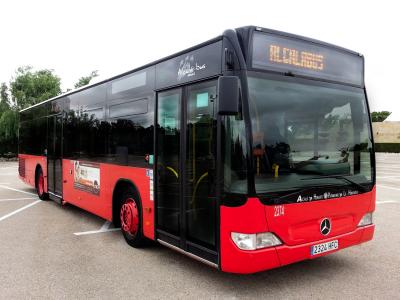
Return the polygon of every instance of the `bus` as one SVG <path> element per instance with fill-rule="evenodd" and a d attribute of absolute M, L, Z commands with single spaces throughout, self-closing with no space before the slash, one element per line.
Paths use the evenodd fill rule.
<path fill-rule="evenodd" d="M 370 116 L 364 80 L 364 57 L 358 53 L 324 42 L 288 33 L 252 26 L 225 30 L 222 35 L 188 49 L 112 78 L 71 91 L 20 111 L 19 144 L 19 175 L 22 180 L 36 189 L 40 199 L 50 199 L 62 204 L 71 204 L 111 222 L 120 229 L 129 246 L 139 247 L 155 241 L 225 272 L 236 273 L 253 273 L 290 264 L 298 261 L 317 258 L 372 239 L 374 234 L 373 213 L 375 209 L 375 158 Z"/>

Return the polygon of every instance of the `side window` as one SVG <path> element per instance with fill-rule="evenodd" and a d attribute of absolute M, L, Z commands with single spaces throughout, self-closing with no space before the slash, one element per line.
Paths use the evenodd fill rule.
<path fill-rule="evenodd" d="M 47 128 L 47 117 L 40 117 L 32 120 L 21 122 L 19 126 L 19 153 L 37 155 L 44 155 L 44 151 L 47 146 L 47 134 L 46 136 Z"/>
<path fill-rule="evenodd" d="M 105 156 L 106 150 L 106 144 L 107 128 L 104 116 L 104 103 L 99 103 L 89 107 L 87 107 L 81 111 L 79 119 L 79 129 L 78 133 L 79 137 L 80 153 L 80 158 L 84 160 L 98 161 Z"/>
<path fill-rule="evenodd" d="M 71 102 L 69 98 L 67 98 L 68 108 L 64 113 L 63 124 L 63 137 L 64 141 L 63 146 L 63 156 L 67 158 L 74 159 L 78 158 L 79 150 L 79 143 L 77 139 L 78 135 L 79 127 L 78 128 L 79 120 L 79 111 L 77 106 L 70 106 Z"/>
<path fill-rule="evenodd" d="M 147 167 L 148 163 L 145 159 L 147 154 L 153 155 L 153 132 L 154 128 L 153 123 L 153 112 L 151 109 L 152 98 L 141 98 L 139 99 L 130 99 L 116 104 L 114 103 L 109 106 L 109 115 L 108 124 L 110 128 L 108 143 L 109 158 L 112 162 L 123 165 L 128 165 L 138 167 Z"/>
<path fill-rule="evenodd" d="M 24 122 L 20 122 L 19 131 L 19 153 L 24 154 L 28 154 L 30 151 L 30 147 L 31 143 L 29 131 L 31 121 L 24 121 Z"/>
<path fill-rule="evenodd" d="M 64 149 L 63 155 L 68 158 L 92 161 L 98 161 L 105 157 L 106 153 L 106 144 L 108 131 L 108 127 L 105 118 L 105 104 L 107 89 L 105 83 L 71 95 L 65 99 L 64 110 L 64 124 L 63 129 L 64 141 L 63 145 Z"/>

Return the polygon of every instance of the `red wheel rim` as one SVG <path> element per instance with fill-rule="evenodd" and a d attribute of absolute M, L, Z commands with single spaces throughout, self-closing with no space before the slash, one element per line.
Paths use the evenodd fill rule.
<path fill-rule="evenodd" d="M 44 178 L 42 173 L 39 174 L 38 183 L 38 189 L 39 195 L 42 195 L 44 192 Z"/>
<path fill-rule="evenodd" d="M 138 229 L 139 221 L 139 216 L 137 206 L 135 202 L 132 198 L 128 198 L 124 203 L 121 208 L 120 215 L 121 223 L 121 227 L 123 231 L 132 235 L 136 235 Z"/>

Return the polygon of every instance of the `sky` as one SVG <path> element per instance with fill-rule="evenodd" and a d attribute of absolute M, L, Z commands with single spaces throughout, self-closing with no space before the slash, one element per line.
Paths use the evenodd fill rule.
<path fill-rule="evenodd" d="M 265 0 L 261 1 L 215 1 L 204 0 L 198 1 L 131 1 L 37 0 L 33 1 L 3 0 L 0 7 L 0 82 L 9 82 L 19 66 L 30 65 L 37 69 L 52 69 L 62 80 L 62 89 L 72 88 L 79 77 L 87 75 L 93 70 L 98 70 L 100 75 L 97 80 L 104 79 L 135 68 L 192 46 L 219 35 L 226 29 L 252 25 L 284 31 L 309 37 L 341 46 L 363 54 L 365 58 L 365 78 L 371 111 L 392 110 L 391 120 L 400 120 L 399 74 L 400 68 L 400 20 L 397 1 L 390 0 L 372 1 L 341 0 L 331 1 L 292 0 L 278 1 Z"/>

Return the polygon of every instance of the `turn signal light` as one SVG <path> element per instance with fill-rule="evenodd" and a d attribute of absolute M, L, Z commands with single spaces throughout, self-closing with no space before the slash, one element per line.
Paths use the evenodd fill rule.
<path fill-rule="evenodd" d="M 358 225 L 358 227 L 360 227 L 369 225 L 373 224 L 373 213 L 368 213 L 364 215 L 360 221 Z"/>

